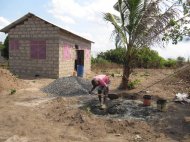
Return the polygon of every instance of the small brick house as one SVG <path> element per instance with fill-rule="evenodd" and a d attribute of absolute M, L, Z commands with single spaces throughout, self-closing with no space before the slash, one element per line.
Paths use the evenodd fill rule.
<path fill-rule="evenodd" d="M 77 35 L 51 23 L 31 13 L 29 13 L 24 16 L 2 29 L 0 31 L 8 34 L 9 38 L 9 61 L 10 69 L 14 74 L 32 76 L 37 76 L 37 75 L 46 77 L 55 78 L 72 75 L 73 71 L 77 69 L 77 65 L 82 65 L 84 68 L 84 75 L 89 72 L 90 72 L 91 68 L 91 45 L 93 42 L 87 39 Z"/>

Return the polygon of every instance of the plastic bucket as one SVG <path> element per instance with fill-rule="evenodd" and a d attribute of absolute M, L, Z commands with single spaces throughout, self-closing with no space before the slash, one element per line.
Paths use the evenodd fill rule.
<path fill-rule="evenodd" d="M 167 110 L 167 104 L 166 106 L 167 102 L 167 101 L 163 99 L 159 99 L 158 101 L 157 99 L 157 108 L 159 111 L 163 111 L 162 112 Z"/>
<path fill-rule="evenodd" d="M 144 99 L 143 104 L 145 106 L 150 106 L 151 104 L 151 96 L 149 95 L 144 95 L 143 98 Z"/>
<path fill-rule="evenodd" d="M 83 77 L 84 71 L 84 66 L 82 65 L 77 65 L 77 76 L 82 77 Z"/>

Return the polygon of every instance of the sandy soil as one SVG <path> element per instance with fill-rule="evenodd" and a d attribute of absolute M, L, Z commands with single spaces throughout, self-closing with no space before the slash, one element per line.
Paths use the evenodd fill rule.
<path fill-rule="evenodd" d="M 54 79 L 32 78 L 25 78 L 19 79 L 11 75 L 6 69 L 0 69 L 1 77 L 0 85 L 1 89 L 0 94 L 0 142 L 90 142 L 150 142 L 190 142 L 190 122 L 186 122 L 184 118 L 186 117 L 190 117 L 190 105 L 186 104 L 177 104 L 172 102 L 168 103 L 168 111 L 160 114 L 160 118 L 151 121 L 147 121 L 132 119 L 122 119 L 97 116 L 91 113 L 88 109 L 86 110 L 80 109 L 81 103 L 82 101 L 96 98 L 96 96 L 76 97 L 66 97 L 50 98 L 44 93 L 40 91 L 40 88 L 49 84 Z M 140 83 L 137 88 L 129 91 L 121 92 L 119 93 L 137 93 L 143 90 L 148 91 L 149 94 L 153 96 L 153 103 L 159 97 L 165 98 L 171 101 L 174 97 L 176 92 L 181 91 L 189 91 L 186 83 L 184 83 L 185 79 L 180 76 L 168 79 L 155 84 L 157 82 L 174 72 L 174 70 L 147 70 L 139 69 L 134 71 L 131 77 L 132 80 L 139 79 Z M 112 92 L 118 92 L 116 89 L 120 82 L 121 77 L 111 77 L 111 88 Z M 10 95 L 10 89 L 16 88 L 16 93 Z M 119 74 L 121 70 L 113 70 L 110 72 Z M 144 94 L 139 93 L 140 100 L 142 100 L 142 95 Z M 179 85 L 173 82 L 184 82 Z M 94 73 L 87 78 L 91 78 Z"/>

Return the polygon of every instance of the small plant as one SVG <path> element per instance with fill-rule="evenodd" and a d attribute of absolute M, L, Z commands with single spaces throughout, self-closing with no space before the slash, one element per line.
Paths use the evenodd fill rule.
<path fill-rule="evenodd" d="M 10 91 L 10 95 L 12 95 L 16 93 L 16 89 L 11 89 Z"/>
<path fill-rule="evenodd" d="M 128 89 L 130 89 L 130 90 L 135 88 L 137 84 L 138 85 L 140 82 L 141 81 L 137 79 L 133 81 L 130 81 L 128 84 Z"/>
<path fill-rule="evenodd" d="M 82 109 L 89 115 L 93 114 L 91 112 L 91 108 L 87 106 L 82 107 Z"/>

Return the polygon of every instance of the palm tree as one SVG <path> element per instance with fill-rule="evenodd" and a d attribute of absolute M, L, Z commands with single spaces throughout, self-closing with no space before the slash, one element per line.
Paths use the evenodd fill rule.
<path fill-rule="evenodd" d="M 132 59 L 137 49 L 145 47 L 149 47 L 152 45 L 161 43 L 163 41 L 167 41 L 171 38 L 175 44 L 178 40 L 182 40 L 183 35 L 188 32 L 189 29 L 185 31 L 181 31 L 180 25 L 182 25 L 186 22 L 185 18 L 190 16 L 188 5 L 185 5 L 179 0 L 125 0 L 119 0 L 113 7 L 119 12 L 119 16 L 109 13 L 104 13 L 104 19 L 109 22 L 114 26 L 114 30 L 112 34 L 119 38 L 124 48 L 126 48 L 125 58 L 125 62 L 123 66 L 123 74 L 122 81 L 120 87 L 123 89 L 127 89 L 130 74 L 131 74 L 132 67 L 131 65 Z M 184 16 L 180 18 L 180 7 L 183 6 L 186 11 L 184 9 Z"/>

